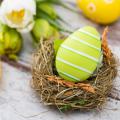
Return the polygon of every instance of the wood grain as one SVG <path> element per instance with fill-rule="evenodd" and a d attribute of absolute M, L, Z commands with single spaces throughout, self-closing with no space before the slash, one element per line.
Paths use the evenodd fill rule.
<path fill-rule="evenodd" d="M 0 81 L 2 78 L 2 68 L 3 70 L 2 66 L 2 62 L 0 60 Z"/>
<path fill-rule="evenodd" d="M 120 120 L 120 90 L 120 77 L 118 76 L 115 81 L 114 84 L 114 88 L 112 92 L 109 96 L 107 103 L 104 108 L 103 110 L 86 112 L 77 111 L 64 114 L 60 112 L 53 108 L 49 108 L 42 104 L 39 99 L 34 92 L 30 85 L 30 81 L 32 77 L 30 73 L 21 70 L 15 69 L 15 68 L 3 63 L 3 87 L 4 88 L 0 87 L 0 120 Z M 83 16 L 81 12 L 78 13 L 80 14 L 73 13 L 69 11 L 57 6 L 56 9 L 61 17 L 65 20 L 70 24 L 70 27 L 65 25 L 68 28 L 74 31 L 75 30 L 86 25 L 90 25 L 95 27 L 102 33 L 105 26 L 102 26 L 94 23 L 89 20 Z M 117 22 L 111 25 L 109 25 L 110 29 L 108 37 L 109 37 L 109 42 L 114 53 L 120 58 L 120 21 Z M 33 52 L 36 48 L 33 45 L 31 38 L 26 35 L 24 35 L 24 44 L 23 49 L 20 55 L 20 59 L 19 63 L 30 67 L 30 63 L 32 62 L 31 56 Z M 6 60 L 10 65 L 16 66 L 14 62 L 13 61 L 9 62 L 10 61 Z M 72 2 L 72 6 L 75 7 L 75 1 L 73 0 L 67 0 L 71 2 Z"/>

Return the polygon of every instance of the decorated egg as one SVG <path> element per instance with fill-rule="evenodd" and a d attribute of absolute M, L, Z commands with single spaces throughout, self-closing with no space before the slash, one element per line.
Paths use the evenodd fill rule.
<path fill-rule="evenodd" d="M 56 67 L 57 71 L 61 77 L 65 79 L 66 80 L 70 81 L 77 82 L 83 81 L 90 77 L 95 71 L 100 64 L 101 62 L 102 55 L 101 48 L 101 44 L 100 35 L 96 30 L 95 28 L 88 26 L 87 26 L 78 30 L 69 36 L 60 46 L 57 53 L 56 58 Z"/>
<path fill-rule="evenodd" d="M 109 24 L 115 22 L 120 16 L 120 0 L 77 0 L 77 3 L 80 8 L 85 15 L 86 16 L 90 19 L 98 23 L 103 24 Z"/>

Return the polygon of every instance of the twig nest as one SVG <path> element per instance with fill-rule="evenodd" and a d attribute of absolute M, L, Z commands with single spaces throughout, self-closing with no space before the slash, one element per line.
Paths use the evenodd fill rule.
<path fill-rule="evenodd" d="M 42 41 L 41 39 L 40 44 L 38 49 L 35 53 L 33 57 L 34 58 L 32 70 L 33 78 L 32 84 L 33 82 L 33 88 L 36 90 L 37 94 L 41 99 L 45 105 L 57 106 L 61 111 L 64 111 L 72 109 L 81 109 L 88 110 L 96 108 L 101 108 L 105 102 L 107 97 L 111 90 L 113 83 L 113 81 L 117 74 L 116 63 L 116 61 L 113 55 L 108 46 L 106 37 L 107 29 L 105 29 L 105 30 L 102 37 L 102 43 L 103 57 L 102 66 L 88 78 L 86 80 L 78 82 L 72 81 L 65 78 L 67 77 L 59 76 L 59 75 L 57 70 L 55 66 L 55 58 L 56 58 L 54 50 L 54 41 L 52 40 Z M 99 53 L 99 57 L 101 56 Z M 74 60 L 74 56 L 72 56 L 73 58 Z M 65 42 L 61 43 L 64 44 L 64 43 Z"/>

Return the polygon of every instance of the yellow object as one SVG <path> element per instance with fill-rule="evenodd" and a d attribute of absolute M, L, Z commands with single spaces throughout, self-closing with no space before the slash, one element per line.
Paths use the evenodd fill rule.
<path fill-rule="evenodd" d="M 109 24 L 114 22 L 119 19 L 120 15 L 120 0 L 77 0 L 77 3 L 79 7 L 88 18 L 98 23 L 103 24 Z"/>

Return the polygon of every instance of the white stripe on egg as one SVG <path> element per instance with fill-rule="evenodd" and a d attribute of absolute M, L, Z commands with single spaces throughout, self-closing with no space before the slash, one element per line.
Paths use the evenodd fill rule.
<path fill-rule="evenodd" d="M 78 41 L 86 45 L 99 51 L 101 51 L 101 49 L 87 42 L 83 40 L 78 37 L 74 36 L 70 36 L 71 39 Z"/>
<path fill-rule="evenodd" d="M 80 79 L 76 77 L 65 72 L 60 71 L 58 70 L 59 73 L 71 78 L 75 80 L 80 81 Z"/>
<path fill-rule="evenodd" d="M 82 33 L 90 36 L 98 40 L 100 40 L 100 37 L 97 36 L 89 32 L 83 30 L 83 29 L 79 29 L 81 30 L 77 30 Z"/>
<path fill-rule="evenodd" d="M 80 55 L 81 55 L 88 58 L 89 59 L 90 59 L 98 63 L 100 61 L 94 57 L 91 56 L 87 54 L 80 51 L 74 49 L 62 44 L 61 47 L 68 50 Z"/>
<path fill-rule="evenodd" d="M 73 67 L 78 69 L 82 71 L 87 73 L 92 74 L 92 72 L 82 67 L 76 65 L 67 61 L 60 58 L 57 58 L 58 61 L 63 62 L 63 63 Z"/>

